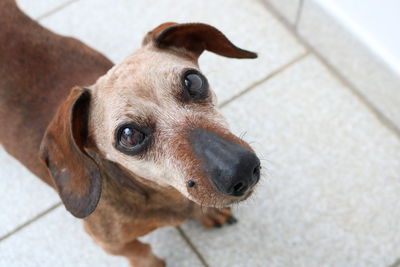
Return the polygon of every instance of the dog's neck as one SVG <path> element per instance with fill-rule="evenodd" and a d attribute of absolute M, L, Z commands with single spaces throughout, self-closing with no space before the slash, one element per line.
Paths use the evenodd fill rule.
<path fill-rule="evenodd" d="M 14 0 L 0 0 L 0 22 L 2 26 L 0 28 L 2 32 L 9 32 L 13 29 L 14 33 L 32 30 L 32 28 L 27 29 L 27 25 L 31 26 L 32 25 L 37 23 L 22 12 L 19 8 Z M 9 40 L 3 40 L 6 41 L 11 41 Z"/>

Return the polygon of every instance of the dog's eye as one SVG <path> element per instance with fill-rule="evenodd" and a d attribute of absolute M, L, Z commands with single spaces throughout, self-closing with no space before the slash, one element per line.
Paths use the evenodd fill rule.
<path fill-rule="evenodd" d="M 195 70 L 189 70 L 184 74 L 183 79 L 183 84 L 186 91 L 186 95 L 190 98 L 196 100 L 200 99 L 204 99 L 207 95 L 208 89 L 208 84 L 206 78 Z"/>
<path fill-rule="evenodd" d="M 141 130 L 137 129 L 139 128 L 132 125 L 124 125 L 119 128 L 117 132 L 116 141 L 116 148 L 121 151 L 128 154 L 137 154 L 141 152 L 145 147 L 147 143 L 148 136 L 143 129 Z"/>
<path fill-rule="evenodd" d="M 127 127 L 122 130 L 122 131 L 120 139 L 120 143 L 123 147 L 130 148 L 131 148 L 143 142 L 144 138 L 144 134 L 141 132 L 137 130 L 130 127 Z"/>
<path fill-rule="evenodd" d="M 201 90 L 203 86 L 203 81 L 201 77 L 197 74 L 188 74 L 185 78 L 185 86 L 188 91 L 189 89 L 189 93 L 193 93 L 194 94 Z"/>

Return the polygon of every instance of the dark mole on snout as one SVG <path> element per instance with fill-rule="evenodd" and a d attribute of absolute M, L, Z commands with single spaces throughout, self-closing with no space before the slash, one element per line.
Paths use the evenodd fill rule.
<path fill-rule="evenodd" d="M 195 184 L 196 183 L 192 180 L 189 180 L 187 183 L 188 187 L 193 187 Z"/>

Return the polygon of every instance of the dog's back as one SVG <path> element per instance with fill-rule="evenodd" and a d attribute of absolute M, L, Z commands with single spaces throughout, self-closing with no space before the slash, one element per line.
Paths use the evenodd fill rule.
<path fill-rule="evenodd" d="M 0 7 L 0 130 L 0 142 L 7 152 L 19 160 L 34 173 L 46 182 L 51 185 L 46 169 L 39 161 L 38 154 L 40 143 L 46 128 L 63 99 L 68 95 L 71 88 L 76 85 L 92 85 L 96 79 L 113 66 L 112 62 L 99 53 L 76 40 L 55 34 L 44 28 L 21 12 L 16 5 L 15 0 L 0 0 Z"/>

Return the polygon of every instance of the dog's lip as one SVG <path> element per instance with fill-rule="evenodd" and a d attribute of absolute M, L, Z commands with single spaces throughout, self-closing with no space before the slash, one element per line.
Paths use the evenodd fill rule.
<path fill-rule="evenodd" d="M 245 195 L 238 197 L 232 197 L 230 201 L 227 204 L 227 206 L 234 205 L 232 204 L 237 204 L 246 200 L 253 194 L 254 190 L 253 187 L 252 189 L 248 191 Z"/>

